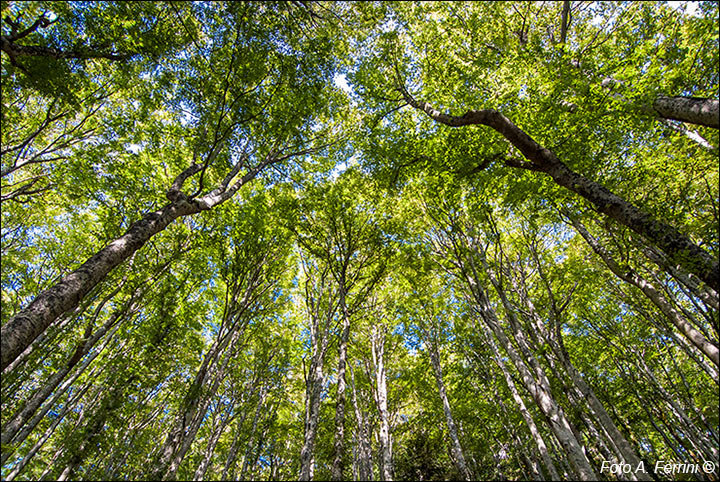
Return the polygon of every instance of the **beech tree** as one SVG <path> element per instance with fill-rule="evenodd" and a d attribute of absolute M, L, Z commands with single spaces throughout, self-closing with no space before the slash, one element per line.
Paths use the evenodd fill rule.
<path fill-rule="evenodd" d="M 720 359 L 718 127 L 718 2 L 253 2 L 103 2 L 9 1 L 1 3 L 0 263 L 2 375 L 0 473 L 9 480 L 718 480 Z"/>

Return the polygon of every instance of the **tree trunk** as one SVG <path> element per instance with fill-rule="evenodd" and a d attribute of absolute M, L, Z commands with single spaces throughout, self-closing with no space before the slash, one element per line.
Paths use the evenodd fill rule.
<path fill-rule="evenodd" d="M 235 427 L 235 431 L 232 444 L 224 466 L 220 480 L 235 480 L 235 469 L 234 465 L 241 440 L 242 430 L 245 420 L 248 414 L 248 410 L 244 410 L 241 417 L 238 418 Z"/>
<path fill-rule="evenodd" d="M 58 425 L 63 421 L 65 416 L 70 409 L 75 407 L 75 404 L 80 400 L 90 387 L 92 382 L 88 382 L 71 400 L 64 404 L 62 409 L 56 418 L 30 450 L 25 455 L 21 461 L 17 463 L 13 470 L 9 473 L 5 479 L 8 482 L 12 481 L 21 472 L 54 432 Z"/>
<path fill-rule="evenodd" d="M 720 269 L 716 259 L 694 243 L 690 238 L 669 225 L 657 220 L 631 203 L 613 193 L 603 186 L 571 170 L 550 150 L 541 146 L 527 134 L 501 113 L 490 109 L 477 111 L 469 110 L 462 116 L 452 116 L 441 113 L 425 102 L 416 101 L 405 89 L 401 87 L 404 98 L 413 107 L 424 112 L 435 121 L 453 127 L 461 127 L 471 125 L 486 125 L 500 133 L 531 162 L 527 163 L 516 159 L 505 159 L 508 166 L 546 173 L 551 176 L 556 183 L 580 195 L 595 205 L 599 211 L 643 236 L 663 251 L 677 264 L 690 273 L 694 273 L 716 291 L 720 291 Z"/>
<path fill-rule="evenodd" d="M 124 235 L 113 241 L 90 258 L 78 268 L 53 286 L 39 294 L 27 307 L 14 316 L 0 330 L 0 342 L 2 369 L 8 366 L 17 357 L 62 314 L 76 307 L 90 290 L 103 281 L 110 272 L 148 242 L 152 236 L 162 231 L 176 219 L 210 209 L 232 197 L 240 187 L 255 178 L 262 169 L 274 163 L 310 151 L 302 151 L 280 157 L 267 157 L 235 182 L 228 188 L 229 184 L 237 174 L 243 163 L 238 162 L 218 188 L 197 199 L 190 199 L 180 191 L 184 182 L 191 176 L 202 170 L 202 164 L 194 164 L 177 176 L 167 194 L 171 202 L 158 211 L 147 213 L 138 221 L 132 224 Z"/>
<path fill-rule="evenodd" d="M 452 450 L 455 464 L 458 470 L 466 480 L 470 481 L 474 479 L 467 465 L 462 447 L 459 440 L 458 431 L 453 418 L 442 375 L 442 368 L 440 363 L 439 354 L 434 340 L 429 340 L 429 353 L 439 393 L 442 403 L 448 429 L 452 444 Z"/>
<path fill-rule="evenodd" d="M 385 340 L 384 329 L 374 325 L 371 339 L 372 347 L 373 364 L 375 372 L 375 382 L 376 400 L 380 417 L 380 428 L 379 432 L 381 469 L 380 470 L 380 479 L 386 481 L 393 481 L 392 452 L 392 441 L 390 431 L 389 415 L 387 405 L 387 386 L 384 359 L 384 346 Z"/>
<path fill-rule="evenodd" d="M 720 366 L 720 352 L 717 346 L 709 341 L 685 319 L 678 312 L 665 298 L 657 288 L 638 274 L 629 269 L 623 270 L 599 242 L 587 230 L 577 219 L 570 217 L 572 224 L 596 253 L 600 256 L 611 271 L 622 280 L 639 288 L 660 310 L 684 336 L 713 362 L 716 366 Z"/>
<path fill-rule="evenodd" d="M 183 400 L 182 404 L 163 445 L 151 472 L 150 480 L 174 480 L 180 465 L 191 445 L 202 423 L 211 399 L 224 375 L 224 371 L 229 361 L 234 347 L 244 332 L 245 325 L 236 320 L 229 331 L 221 336 L 223 324 L 213 344 L 208 351 L 198 371 Z M 222 363 L 218 367 L 218 360 L 223 357 Z M 212 386 L 207 386 L 212 379 Z"/>
<path fill-rule="evenodd" d="M 254 441 L 258 423 L 265 405 L 265 398 L 267 391 L 267 385 L 262 385 L 259 395 L 258 404 L 257 404 L 248 440 L 246 446 L 246 450 L 243 459 L 239 480 L 246 480 L 246 475 L 250 462 L 252 447 Z"/>
<path fill-rule="evenodd" d="M 655 100 L 652 106 L 652 110 L 659 116 L 668 119 L 711 127 L 716 129 L 720 127 L 720 102 L 716 99 L 689 97 L 678 96 L 674 97 L 658 96 Z"/>
<path fill-rule="evenodd" d="M 312 479 L 313 471 L 313 462 L 314 446 L 318 427 L 320 406 L 322 385 L 324 380 L 322 366 L 323 361 L 317 357 L 313 357 L 309 371 L 306 392 L 306 413 L 304 443 L 301 451 L 300 460 L 301 464 L 299 480 L 307 481 Z"/>
<path fill-rule="evenodd" d="M 76 307 L 87 293 L 105 278 L 110 271 L 127 259 L 147 242 L 152 236 L 166 228 L 169 224 L 179 217 L 199 212 L 200 208 L 187 202 L 169 204 L 159 211 L 144 215 L 142 219 L 133 224 L 123 236 L 113 241 L 54 286 L 41 293 L 24 309 L 2 326 L 2 368 L 10 363 L 31 344 L 34 339 L 46 330 L 49 325 L 60 315 Z"/>
<path fill-rule="evenodd" d="M 230 417 L 228 414 L 220 419 L 217 427 L 212 432 L 208 440 L 208 443 L 202 459 L 195 472 L 193 479 L 195 481 L 203 481 L 206 473 L 212 465 L 212 460 L 216 446 L 225 429 L 230 421 Z"/>
<path fill-rule="evenodd" d="M 336 403 L 335 428 L 335 438 L 334 445 L 335 455 L 332 468 L 332 480 L 343 480 L 344 458 L 344 426 L 345 422 L 346 390 L 346 369 L 347 347 L 349 336 L 350 324 L 350 320 L 345 298 L 345 289 L 343 280 L 341 280 L 340 293 L 340 306 L 343 319 L 342 332 L 338 350 L 337 398 Z"/>
<path fill-rule="evenodd" d="M 558 439 L 581 480 L 597 480 L 597 477 L 579 442 L 575 436 L 573 429 L 562 409 L 553 398 L 550 389 L 549 382 L 540 365 L 534 364 L 535 372 L 539 379 L 535 378 L 500 327 L 497 316 L 491 306 L 483 289 L 472 280 L 468 279 L 472 291 L 475 295 L 482 318 L 493 332 L 500 343 L 505 349 L 520 375 L 523 382 L 548 422 L 551 429 Z M 534 363 L 534 356 L 523 355 Z"/>
<path fill-rule="evenodd" d="M 486 340 L 489 344 L 493 352 L 496 365 L 501 369 L 507 385 L 516 404 L 521 414 L 527 425 L 533 439 L 537 447 L 550 480 L 560 480 L 560 477 L 554 464 L 544 440 L 537 427 L 532 416 L 528 410 L 517 389 L 513 379 L 493 339 L 493 335 L 483 323 L 482 326 Z"/>
<path fill-rule="evenodd" d="M 87 339 L 81 340 L 74 354 L 66 364 L 51 376 L 49 380 L 39 389 L 33 395 L 24 405 L 22 409 L 13 419 L 4 425 L 0 440 L 3 445 L 10 444 L 20 430 L 55 390 L 76 365 L 94 346 L 118 321 L 127 311 L 131 307 L 129 302 L 124 307 L 114 312 L 106 323 L 91 336 L 86 332 Z M 89 366 L 90 362 L 101 353 L 108 343 L 106 344 L 84 363 L 70 382 L 65 384 L 58 394 L 62 394 L 81 373 Z M 10 451 L 4 451 L 2 464 L 10 454 Z M 121 324 L 117 324 L 113 330 L 111 336 L 116 332 Z M 15 443 L 23 442 L 18 438 Z M 39 421 L 39 418 L 31 428 Z"/>
<path fill-rule="evenodd" d="M 314 266 L 303 264 L 303 269 L 307 277 L 305 285 L 305 299 L 309 323 L 311 347 L 311 360 L 306 381 L 306 394 L 304 440 L 300 456 L 300 465 L 299 480 L 312 480 L 314 471 L 314 452 L 319 420 L 320 406 L 324 379 L 323 368 L 329 342 L 328 329 L 330 323 L 334 316 L 337 306 L 333 292 L 329 289 L 327 281 L 327 269 L 317 273 Z"/>
<path fill-rule="evenodd" d="M 356 417 L 357 425 L 357 458 L 359 459 L 357 480 L 364 481 L 368 481 L 372 480 L 372 466 L 370 442 L 369 434 L 366 417 L 364 417 L 363 412 L 358 402 L 353 368 L 350 366 L 352 389 L 352 399 Z"/>

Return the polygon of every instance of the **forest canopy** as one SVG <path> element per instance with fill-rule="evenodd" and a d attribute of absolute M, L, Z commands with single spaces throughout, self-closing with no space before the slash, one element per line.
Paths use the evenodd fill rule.
<path fill-rule="evenodd" d="M 719 480 L 719 123 L 718 2 L 413 2 L 275 1 L 271 2 L 1 1 L 1 216 L 2 480 Z"/>

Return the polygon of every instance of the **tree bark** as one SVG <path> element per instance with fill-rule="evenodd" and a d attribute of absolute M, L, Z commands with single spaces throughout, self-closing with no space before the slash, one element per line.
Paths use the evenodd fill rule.
<path fill-rule="evenodd" d="M 720 269 L 716 259 L 694 243 L 691 239 L 671 226 L 657 220 L 631 203 L 613 193 L 603 186 L 571 170 L 550 150 L 541 146 L 534 140 L 500 112 L 493 110 L 470 110 L 461 116 L 452 116 L 439 112 L 427 103 L 415 100 L 404 87 L 399 87 L 400 91 L 409 105 L 424 112 L 435 121 L 451 127 L 460 127 L 472 125 L 484 125 L 492 128 L 502 135 L 530 161 L 529 163 L 514 159 L 505 159 L 508 166 L 546 173 L 551 176 L 556 183 L 580 195 L 595 205 L 599 211 L 643 236 L 663 251 L 676 263 L 690 273 L 694 273 L 716 291 L 720 290 Z"/>
<path fill-rule="evenodd" d="M 203 164 L 194 164 L 177 176 L 167 193 L 167 197 L 171 202 L 158 211 L 145 214 L 127 230 L 123 236 L 111 242 L 79 267 L 56 284 L 38 295 L 28 306 L 10 319 L 1 329 L 0 336 L 1 360 L 3 369 L 18 356 L 63 313 L 76 307 L 87 293 L 104 279 L 116 267 L 147 243 L 150 238 L 163 230 L 176 219 L 210 209 L 228 200 L 245 184 L 255 178 L 260 171 L 266 167 L 294 156 L 309 153 L 313 150 L 305 150 L 277 157 L 277 152 L 273 151 L 255 167 L 251 169 L 229 186 L 243 165 L 243 160 L 238 162 L 216 189 L 197 199 L 191 199 L 179 190 L 187 179 L 202 170 Z"/>
<path fill-rule="evenodd" d="M 207 446 L 203 455 L 203 457 L 194 474 L 193 479 L 195 481 L 203 481 L 206 473 L 210 468 L 216 445 L 229 422 L 229 416 L 227 416 L 220 420 L 217 427 L 212 432 L 209 437 Z"/>
<path fill-rule="evenodd" d="M 7 366 L 21 353 L 60 315 L 74 308 L 90 290 L 104 279 L 111 270 L 127 259 L 147 242 L 152 236 L 166 228 L 169 224 L 179 217 L 199 212 L 200 207 L 185 201 L 169 204 L 159 211 L 147 214 L 131 226 L 125 234 L 112 242 L 55 285 L 37 296 L 33 302 L 2 326 L 2 367 Z"/>
<path fill-rule="evenodd" d="M 673 97 L 658 96 L 653 103 L 652 109 L 657 116 L 669 119 L 710 127 L 717 129 L 720 127 L 720 102 L 716 99 L 677 96 Z"/>
<path fill-rule="evenodd" d="M 300 465 L 299 480 L 312 480 L 314 469 L 314 452 L 318 426 L 322 389 L 324 380 L 323 367 L 329 342 L 328 328 L 337 308 L 335 295 L 328 286 L 327 277 L 328 273 L 327 269 L 317 272 L 316 267 L 303 263 L 303 270 L 306 276 L 305 289 L 305 299 L 310 330 L 311 354 L 311 360 L 306 381 L 306 395 L 304 440 L 300 455 Z"/>
<path fill-rule="evenodd" d="M 263 384 L 260 390 L 259 397 L 248 440 L 246 446 L 246 450 L 243 459 L 239 480 L 246 480 L 246 473 L 250 465 L 250 458 L 253 444 L 257 430 L 258 423 L 265 405 L 265 399 L 267 391 L 267 386 Z"/>
<path fill-rule="evenodd" d="M 244 332 L 246 325 L 237 319 L 233 320 L 230 309 L 226 313 L 227 317 L 221 325 L 215 340 L 203 360 L 188 390 L 156 460 L 149 478 L 151 480 L 174 480 L 180 465 L 191 445 L 207 411 L 211 399 L 215 394 L 217 387 L 224 376 L 226 367 L 230 360 L 234 348 Z M 247 288 L 246 295 L 253 290 L 254 283 Z"/>
<path fill-rule="evenodd" d="M 570 21 L 570 1 L 568 0 L 563 1 L 563 6 L 561 14 L 560 43 L 565 44 L 567 37 L 567 33 Z"/>
<path fill-rule="evenodd" d="M 308 376 L 306 411 L 306 415 L 304 441 L 300 456 L 301 466 L 299 480 L 308 481 L 312 479 L 313 471 L 313 458 L 315 441 L 318 427 L 322 384 L 324 379 L 323 375 L 322 364 L 323 360 L 317 358 L 312 361 Z"/>
<path fill-rule="evenodd" d="M 63 405 L 62 409 L 56 418 L 30 450 L 26 453 L 21 461 L 17 463 L 13 470 L 9 473 L 5 479 L 8 482 L 12 481 L 26 466 L 54 432 L 58 425 L 63 421 L 65 416 L 70 409 L 75 407 L 75 405 L 90 388 L 92 381 L 83 386 L 78 393 L 73 396 L 73 398 Z"/>
<path fill-rule="evenodd" d="M 655 286 L 632 270 L 623 270 L 599 242 L 590 234 L 582 223 L 570 216 L 572 224 L 613 273 L 624 281 L 639 288 L 687 339 L 712 361 L 716 366 L 720 366 L 720 352 L 717 346 L 706 339 L 701 332 L 696 329 L 686 320 L 680 314 Z"/>
<path fill-rule="evenodd" d="M 234 465 L 242 436 L 242 429 L 248 414 L 248 410 L 244 410 L 241 417 L 238 418 L 235 427 L 235 432 L 233 436 L 233 440 L 221 475 L 221 480 L 235 480 L 235 469 Z M 253 391 L 255 390 L 255 386 L 253 386 Z M 252 396 L 252 391 L 250 397 Z"/>
<path fill-rule="evenodd" d="M 346 305 L 344 279 L 341 279 L 340 294 L 340 305 L 343 321 L 341 338 L 338 349 L 337 397 L 336 404 L 335 427 L 335 437 L 334 446 L 335 454 L 332 469 L 332 480 L 344 480 L 343 472 L 344 468 L 345 407 L 346 403 L 346 367 L 347 349 L 350 327 L 350 320 L 347 306 Z"/>
<path fill-rule="evenodd" d="M 429 353 L 435 377 L 445 416 L 449 434 L 451 439 L 454 461 L 458 470 L 466 480 L 470 481 L 474 479 L 467 465 L 462 447 L 459 439 L 458 432 L 451 410 L 443 379 L 442 370 L 436 344 L 433 340 L 429 340 Z"/>
<path fill-rule="evenodd" d="M 479 283 L 476 274 L 470 273 L 459 253 L 454 253 L 461 267 L 461 274 L 476 302 L 475 306 L 481 317 L 496 337 L 498 341 L 508 354 L 513 364 L 517 369 L 526 388 L 545 417 L 551 429 L 559 441 L 581 480 L 596 480 L 597 476 L 585 454 L 579 441 L 576 437 L 573 429 L 562 408 L 553 398 L 549 381 L 543 369 L 529 350 L 523 335 L 513 318 L 509 317 L 514 336 L 522 352 L 522 357 L 518 353 L 501 327 L 497 315 L 492 307 L 485 291 Z M 469 269 L 477 273 L 471 257 Z M 527 366 L 526 362 L 531 366 L 532 370 Z"/>
<path fill-rule="evenodd" d="M 9 422 L 4 425 L 0 439 L 1 443 L 5 445 L 10 444 L 21 429 L 78 363 L 108 331 L 115 327 L 112 331 L 111 336 L 116 332 L 120 325 L 118 322 L 132 306 L 133 300 L 132 296 L 125 305 L 113 313 L 105 324 L 93 334 L 86 332 L 85 337 L 80 343 L 68 362 L 53 374 L 41 388 L 35 392 L 31 398 L 26 402 L 21 410 Z M 76 378 L 88 367 L 90 363 L 107 345 L 106 344 L 84 363 L 70 382 L 65 384 L 59 394 L 63 393 Z M 3 463 L 12 452 L 4 451 L 2 458 Z M 18 437 L 15 442 L 20 444 L 25 437 Z M 30 430 L 39 422 L 39 418 L 31 425 Z M 25 435 L 30 434 L 27 429 Z"/>
<path fill-rule="evenodd" d="M 498 325 L 496 316 L 488 304 L 484 302 L 480 308 L 482 315 L 508 354 L 518 370 L 525 385 L 535 401 L 538 407 L 545 416 L 553 432 L 567 454 L 571 463 L 577 472 L 581 480 L 598 480 L 594 472 L 562 409 L 553 398 L 546 383 L 536 381 L 533 376 Z"/>
<path fill-rule="evenodd" d="M 370 443 L 369 433 L 367 425 L 367 420 L 358 402 L 353 366 L 350 366 L 352 389 L 352 398 L 357 424 L 357 447 L 359 463 L 358 464 L 358 472 L 357 479 L 361 481 L 368 481 L 372 480 L 372 465 Z"/>
<path fill-rule="evenodd" d="M 501 369 L 507 385 L 516 404 L 526 424 L 537 447 L 550 480 L 561 480 L 550 455 L 546 444 L 532 416 L 528 410 L 518 391 L 513 379 L 494 340 L 492 334 L 484 324 L 481 325 L 485 333 L 485 337 L 493 352 L 496 365 Z"/>
<path fill-rule="evenodd" d="M 393 481 L 392 450 L 392 441 L 390 431 L 389 415 L 387 405 L 387 385 L 384 360 L 384 346 L 385 340 L 384 329 L 374 325 L 371 339 L 372 349 L 373 363 L 375 374 L 375 382 L 376 400 L 380 417 L 380 428 L 379 432 L 381 468 L 380 469 L 380 479 L 386 481 Z"/>

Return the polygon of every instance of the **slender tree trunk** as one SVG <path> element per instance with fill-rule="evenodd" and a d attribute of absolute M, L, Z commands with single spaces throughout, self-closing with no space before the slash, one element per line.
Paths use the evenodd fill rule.
<path fill-rule="evenodd" d="M 210 435 L 207 446 L 202 459 L 195 472 L 193 479 L 195 481 L 203 481 L 206 473 L 212 465 L 212 460 L 216 446 L 225 429 L 230 421 L 230 417 L 227 413 L 225 417 L 221 417 L 217 426 Z"/>
<path fill-rule="evenodd" d="M 496 365 L 501 369 L 507 385 L 516 404 L 522 416 L 526 423 L 537 448 L 550 480 L 560 480 L 560 477 L 554 464 L 544 440 L 539 430 L 518 391 L 511 375 L 496 344 L 493 339 L 493 335 L 483 323 L 481 325 L 485 333 L 485 338 L 489 344 L 493 352 Z"/>
<path fill-rule="evenodd" d="M 429 353 L 439 393 L 442 403 L 449 434 L 452 442 L 452 450 L 456 467 L 465 479 L 469 481 L 474 479 L 467 465 L 462 447 L 458 435 L 458 431 L 453 418 L 443 379 L 442 370 L 436 344 L 433 340 L 429 340 Z"/>
<path fill-rule="evenodd" d="M 380 328 L 378 325 L 374 325 L 371 339 L 372 347 L 373 364 L 375 373 L 375 385 L 376 397 L 380 418 L 379 443 L 380 441 L 380 479 L 386 481 L 393 481 L 392 451 L 392 441 L 390 431 L 389 415 L 387 405 L 387 386 L 384 359 L 384 346 L 385 340 L 384 327 Z"/>
<path fill-rule="evenodd" d="M 352 399 L 356 417 L 357 425 L 357 447 L 359 463 L 358 464 L 358 480 L 363 481 L 368 481 L 372 480 L 372 466 L 370 440 L 366 417 L 364 417 L 363 412 L 358 402 L 353 366 L 350 366 L 352 389 Z"/>
<path fill-rule="evenodd" d="M 550 150 L 540 145 L 500 112 L 493 110 L 469 110 L 462 116 L 452 116 L 439 112 L 427 103 L 415 100 L 403 87 L 399 87 L 406 101 L 415 108 L 424 112 L 435 121 L 453 127 L 461 127 L 471 125 L 486 125 L 500 133 L 531 162 L 529 163 L 510 158 L 504 160 L 508 166 L 546 173 L 551 176 L 556 183 L 580 195 L 595 205 L 599 211 L 641 235 L 662 250 L 676 263 L 689 273 L 694 273 L 716 291 L 720 290 L 720 269 L 716 259 L 675 228 L 654 218 L 631 203 L 613 193 L 603 186 L 571 170 Z"/>
<path fill-rule="evenodd" d="M 48 412 L 66 392 L 92 362 L 104 349 L 112 338 L 112 336 L 119 326 L 118 325 L 110 336 L 108 342 L 86 359 L 71 378 L 67 380 L 60 387 L 53 395 L 49 402 L 45 403 L 44 407 L 38 412 L 34 413 L 34 416 L 21 427 L 14 437 L 7 436 L 12 440 L 12 444 L 18 446 L 28 437 Z M 2 464 L 15 452 L 9 449 L 2 452 Z M 95 373 L 94 369 L 91 374 Z"/>
<path fill-rule="evenodd" d="M 677 397 L 671 395 L 657 379 L 650 369 L 642 356 L 637 356 L 638 364 L 644 373 L 661 396 L 660 398 L 666 401 L 670 408 L 670 412 L 674 414 L 678 421 L 674 426 L 684 428 L 682 438 L 691 442 L 695 447 L 697 451 L 704 454 L 705 459 L 710 460 L 717 460 L 719 455 L 717 447 L 717 441 L 708 438 L 708 433 L 698 428 L 690 418 L 682 407 L 678 404 Z"/>
<path fill-rule="evenodd" d="M 343 472 L 344 466 L 344 435 L 346 396 L 346 370 L 347 346 L 349 337 L 350 325 L 350 320 L 345 298 L 345 294 L 344 279 L 341 279 L 340 294 L 340 306 L 343 319 L 342 332 L 338 350 L 337 398 L 336 402 L 335 429 L 335 437 L 334 446 L 335 454 L 332 469 L 332 480 L 344 480 Z"/>
<path fill-rule="evenodd" d="M 242 433 L 242 428 L 248 413 L 246 409 L 238 420 L 235 427 L 235 431 L 232 444 L 225 464 L 223 470 L 220 480 L 235 480 L 235 470 L 234 465 L 237 455 Z"/>
<path fill-rule="evenodd" d="M 720 299 L 717 292 L 708 286 L 700 282 L 695 276 L 678 271 L 675 267 L 670 264 L 665 257 L 650 246 L 646 246 L 641 249 L 645 256 L 666 272 L 679 281 L 689 289 L 694 296 L 698 298 L 707 306 L 715 310 L 720 310 Z"/>
<path fill-rule="evenodd" d="M 563 6 L 561 14 L 560 43 L 566 43 L 568 29 L 570 21 L 570 1 L 568 0 L 563 1 Z"/>
<path fill-rule="evenodd" d="M 314 458 L 315 442 L 318 428 L 322 388 L 324 381 L 323 367 L 329 342 L 328 327 L 337 309 L 337 304 L 335 296 L 328 286 L 327 279 L 327 269 L 317 272 L 313 266 L 303 264 L 303 268 L 307 277 L 305 285 L 305 299 L 310 329 L 311 359 L 306 381 L 306 394 L 304 440 L 300 455 L 300 463 L 299 480 L 312 480 L 314 472 Z"/>
<path fill-rule="evenodd" d="M 95 411 L 82 431 L 83 439 L 79 446 L 73 451 L 65 468 L 57 480 L 62 481 L 73 478 L 77 468 L 84 464 L 88 457 L 96 451 L 99 444 L 99 439 L 107 421 L 112 414 L 121 407 L 127 393 L 128 387 L 132 386 L 133 376 L 128 377 L 125 373 L 119 373 L 115 380 L 115 384 L 110 389 L 108 394 L 104 397 Z"/>
<path fill-rule="evenodd" d="M 230 359 L 230 353 L 242 335 L 246 325 L 236 320 L 229 331 L 222 335 L 222 330 L 217 336 L 215 341 L 208 351 L 196 375 L 185 396 L 180 409 L 160 451 L 151 473 L 150 480 L 174 480 L 177 471 L 185 455 L 189 449 L 200 426 L 217 386 L 223 377 L 225 368 Z M 221 356 L 224 360 L 218 365 Z M 229 318 L 223 325 L 228 324 Z M 207 385 L 211 380 L 212 386 Z"/>
<path fill-rule="evenodd" d="M 475 247 L 470 245 L 466 235 L 463 240 L 459 240 L 461 229 L 454 224 L 450 234 L 446 232 L 450 239 L 443 243 L 443 253 L 454 258 L 458 270 L 455 274 L 465 283 L 474 302 L 472 305 L 509 356 L 511 361 L 520 374 L 520 378 L 548 423 L 550 428 L 559 441 L 581 480 L 596 480 L 597 476 L 585 454 L 581 444 L 563 410 L 553 397 L 549 380 L 543 368 L 532 353 L 526 338 L 514 315 L 507 315 L 513 338 L 521 351 L 522 357 L 518 352 L 502 328 L 500 322 L 480 281 L 479 270 L 474 256 Z M 485 258 L 482 250 L 478 250 L 481 260 Z"/>
<path fill-rule="evenodd" d="M 639 288 L 660 310 L 684 336 L 713 362 L 716 366 L 720 366 L 720 349 L 705 338 L 702 333 L 686 320 L 681 315 L 653 284 L 631 270 L 623 270 L 599 242 L 587 230 L 577 219 L 570 217 L 572 224 L 596 253 L 600 256 L 611 271 L 622 280 Z"/>
<path fill-rule="evenodd" d="M 246 474 L 250 464 L 252 447 L 260 418 L 265 406 L 265 399 L 267 391 L 267 386 L 263 384 L 260 390 L 258 402 L 252 424 L 244 456 L 239 479 L 242 480 L 246 480 Z"/>
<path fill-rule="evenodd" d="M 322 367 L 322 360 L 317 357 L 313 357 L 308 376 L 306 394 L 306 413 L 304 443 L 301 451 L 300 460 L 301 464 L 299 480 L 307 481 L 312 479 L 313 471 L 313 458 L 315 441 L 318 427 L 321 396 L 322 385 L 324 379 Z"/>

